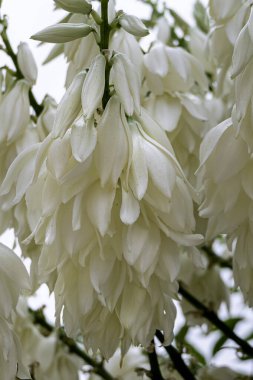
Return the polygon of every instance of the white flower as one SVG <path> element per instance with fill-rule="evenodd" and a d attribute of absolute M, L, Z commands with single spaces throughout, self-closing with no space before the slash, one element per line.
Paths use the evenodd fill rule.
<path fill-rule="evenodd" d="M 43 109 L 42 113 L 38 117 L 36 129 L 38 130 L 39 138 L 40 136 L 40 141 L 43 141 L 51 131 L 52 131 L 56 114 L 57 108 L 57 104 L 55 100 L 51 97 L 47 95 L 43 102 Z"/>
<path fill-rule="evenodd" d="M 149 32 L 148 30 L 140 19 L 135 16 L 126 14 L 123 11 L 118 18 L 119 22 L 119 23 L 123 29 L 129 33 L 139 37 L 143 37 L 149 34 Z"/>
<path fill-rule="evenodd" d="M 1 273 L 0 282 L 1 299 L 0 306 L 0 316 L 6 319 L 10 317 L 11 313 L 15 307 L 17 303 L 19 295 L 22 290 L 29 290 L 30 287 L 28 274 L 24 266 L 19 257 L 11 250 L 2 244 L 0 244 L 0 259 L 1 263 L 0 272 Z"/>
<path fill-rule="evenodd" d="M 0 357 L 0 361 L 1 375 L 3 379 L 8 380 L 12 380 L 16 378 L 16 375 L 20 379 L 26 380 L 31 378 L 28 368 L 25 367 L 22 362 L 22 349 L 17 337 L 13 330 L 12 326 L 8 323 L 0 316 L 0 342 L 1 346 Z"/>
<path fill-rule="evenodd" d="M 45 42 L 54 43 L 64 43 L 72 41 L 80 38 L 85 37 L 89 34 L 94 31 L 94 28 L 89 25 L 82 23 L 61 23 L 54 25 L 50 26 L 42 30 L 31 37 L 32 39 Z"/>
<path fill-rule="evenodd" d="M 19 80 L 16 84 L 11 91 L 6 94 L 3 98 L 0 104 L 0 118 L 1 122 L 0 135 L 0 143 L 5 141 L 9 144 L 16 140 L 24 131 L 28 125 L 30 120 L 30 114 L 29 110 L 30 106 L 29 98 L 28 94 L 29 94 L 30 87 L 27 81 L 23 80 Z"/>
<path fill-rule="evenodd" d="M 111 80 L 114 86 L 116 92 L 124 108 L 127 115 L 129 116 L 133 115 L 134 111 L 140 114 L 140 85 L 141 87 L 140 79 L 136 70 L 134 66 L 131 62 L 125 55 L 120 53 L 116 53 L 112 59 Z"/>
<path fill-rule="evenodd" d="M 157 21 L 157 25 L 158 29 L 157 32 L 157 39 L 165 44 L 167 43 L 170 37 L 170 28 L 169 21 L 164 17 L 160 17 Z"/>
<path fill-rule="evenodd" d="M 19 47 L 18 45 L 18 49 L 17 58 L 19 67 L 26 80 L 32 85 L 36 82 L 37 78 L 38 71 L 36 63 L 31 51 L 27 43 L 20 43 Z"/>
<path fill-rule="evenodd" d="M 142 78 L 143 74 L 143 53 L 135 37 L 132 35 L 128 33 L 121 28 L 113 33 L 109 46 L 111 50 L 125 54 L 133 65 L 134 65 L 135 69 L 138 73 L 139 77 Z"/>
<path fill-rule="evenodd" d="M 98 54 L 93 60 L 83 85 L 81 99 L 82 97 L 82 106 L 84 117 L 89 120 L 94 114 L 94 113 L 101 103 L 104 92 L 105 80 L 105 70 L 106 60 L 103 54 Z"/>
<path fill-rule="evenodd" d="M 88 14 L 92 10 L 92 6 L 90 2 L 86 0 L 54 0 L 56 4 L 57 5 L 66 10 L 69 12 L 75 13 Z"/>
<path fill-rule="evenodd" d="M 144 57 L 145 73 L 147 80 L 149 89 L 156 95 L 161 95 L 166 91 L 170 92 L 173 91 L 188 91 L 197 82 L 201 90 L 207 90 L 207 80 L 202 65 L 198 62 L 196 58 L 181 48 L 173 48 L 165 45 L 159 41 L 152 45 L 151 49 L 149 51 Z"/>
<path fill-rule="evenodd" d="M 86 76 L 86 72 L 80 72 L 76 76 L 64 95 L 59 104 L 57 110 L 55 117 L 52 134 L 55 137 L 64 135 L 66 131 L 71 125 L 75 120 L 79 114 L 81 110 L 81 95 L 84 81 Z"/>
<path fill-rule="evenodd" d="M 178 125 L 179 120 L 181 116 L 182 110 L 182 106 L 180 101 L 177 97 L 173 97 L 168 94 L 161 95 L 155 96 L 150 96 L 145 102 L 145 107 L 159 124 L 160 124 L 165 131 L 172 132 Z"/>
<path fill-rule="evenodd" d="M 95 128 L 93 120 L 85 120 L 82 115 L 73 125 L 71 129 L 71 145 L 73 157 L 79 162 L 84 162 L 91 154 L 94 150 L 97 142 L 97 129 Z"/>
<path fill-rule="evenodd" d="M 128 138 L 122 118 L 124 117 L 124 113 L 122 113 L 122 107 L 117 96 L 113 96 L 108 102 L 102 117 L 98 125 L 98 140 L 95 158 L 98 171 L 101 181 L 101 185 L 104 186 L 108 183 L 114 187 L 115 187 L 121 174 L 123 169 L 126 165 L 128 160 Z"/>

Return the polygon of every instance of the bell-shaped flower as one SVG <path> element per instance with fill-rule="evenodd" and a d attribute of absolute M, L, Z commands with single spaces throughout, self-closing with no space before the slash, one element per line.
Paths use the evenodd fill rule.
<path fill-rule="evenodd" d="M 38 73 L 38 71 L 36 63 L 32 53 L 27 43 L 20 43 L 19 47 L 18 45 L 18 49 L 17 58 L 19 67 L 26 80 L 32 85 L 36 82 Z"/>
<path fill-rule="evenodd" d="M 90 119 L 86 121 L 82 115 L 73 125 L 71 129 L 71 145 L 73 157 L 79 162 L 84 162 L 91 154 L 94 150 L 97 143 L 97 130 L 94 125 L 94 121 Z"/>
<path fill-rule="evenodd" d="M 98 54 L 93 60 L 83 84 L 81 97 L 82 101 L 82 106 L 84 117 L 89 120 L 94 114 L 97 108 L 100 106 L 104 92 L 105 82 L 105 72 L 106 60 L 103 54 Z"/>
<path fill-rule="evenodd" d="M 98 125 L 98 129 L 97 144 L 95 156 L 96 164 L 101 181 L 102 186 L 109 184 L 115 187 L 120 176 L 128 160 L 128 139 L 124 124 L 122 120 L 122 107 L 118 97 L 113 95 L 108 102 L 102 117 Z"/>
<path fill-rule="evenodd" d="M 55 118 L 57 109 L 57 104 L 55 100 L 51 97 L 50 96 L 46 96 L 43 102 L 43 110 L 39 116 L 37 120 L 37 128 L 40 139 L 40 141 L 43 141 L 52 130 L 54 125 Z"/>
<path fill-rule="evenodd" d="M 162 95 L 163 92 L 168 91 L 168 92 L 175 91 L 189 91 L 193 86 L 197 82 L 201 90 L 207 91 L 207 79 L 203 68 L 200 62 L 193 56 L 181 48 L 179 47 L 171 47 L 165 46 L 161 41 L 155 43 L 144 57 L 145 73 L 147 80 L 149 89 L 156 95 Z"/>
<path fill-rule="evenodd" d="M 0 104 L 0 118 L 1 122 L 0 135 L 0 143 L 5 141 L 9 144 L 16 140 L 24 131 L 28 125 L 30 120 L 30 110 L 29 93 L 30 87 L 27 81 L 23 80 L 19 80 L 16 84 L 11 91 L 6 94 L 3 98 Z"/>
<path fill-rule="evenodd" d="M 116 92 L 124 108 L 127 115 L 129 116 L 133 115 L 134 111 L 140 114 L 140 87 L 141 85 L 139 76 L 134 66 L 125 54 L 117 53 L 112 57 L 111 80 L 114 86 Z"/>
<path fill-rule="evenodd" d="M 1 272 L 0 281 L 1 300 L 0 305 L 0 316 L 6 319 L 10 317 L 12 311 L 16 306 L 21 291 L 28 290 L 30 289 L 29 277 L 24 265 L 18 256 L 10 249 L 2 244 L 0 244 L 0 257 L 1 261 L 0 274 Z"/>
<path fill-rule="evenodd" d="M 19 67 L 26 80 L 32 85 L 36 82 L 38 74 L 38 69 L 35 60 L 31 51 L 27 43 L 24 42 L 19 44 L 17 56 L 18 62 Z"/>
<path fill-rule="evenodd" d="M 60 23 L 55 25 L 50 26 L 42 30 L 31 37 L 32 39 L 44 42 L 53 43 L 64 43 L 72 41 L 80 38 L 85 37 L 89 34 L 95 30 L 92 26 L 82 23 Z"/>
<path fill-rule="evenodd" d="M 169 21 L 164 17 L 160 17 L 159 19 L 158 17 L 157 24 L 158 29 L 157 32 L 157 39 L 165 44 L 167 43 L 170 37 L 171 32 L 170 29 Z"/>
<path fill-rule="evenodd" d="M 25 367 L 22 361 L 22 349 L 19 341 L 11 325 L 8 323 L 0 316 L 0 342 L 1 346 L 0 357 L 0 362 L 1 374 L 2 378 L 7 380 L 11 380 L 16 378 L 25 380 L 31 378 L 30 373 L 28 367 Z"/>
<path fill-rule="evenodd" d="M 81 110 L 81 95 L 84 82 L 86 74 L 85 72 L 80 72 L 76 76 L 64 95 L 59 104 L 55 117 L 52 133 L 53 137 L 63 136 L 68 128 L 70 127 L 75 120 L 79 114 Z"/>
<path fill-rule="evenodd" d="M 182 106 L 180 100 L 167 94 L 164 94 L 159 96 L 150 96 L 145 102 L 145 107 L 159 124 L 160 124 L 165 131 L 172 132 L 177 126 L 182 113 Z"/>
<path fill-rule="evenodd" d="M 12 207 L 20 201 L 29 187 L 33 180 L 35 167 L 35 156 L 36 156 L 39 144 L 35 144 L 28 147 L 17 156 L 10 166 L 5 178 L 0 188 L 0 195 L 3 196 L 2 207 L 3 210 L 7 210 Z"/>
<path fill-rule="evenodd" d="M 121 28 L 113 33 L 109 43 L 109 48 L 112 50 L 125 54 L 133 65 L 134 65 L 135 69 L 138 73 L 139 77 L 142 78 L 143 74 L 143 53 L 139 44 L 134 36 L 128 33 Z"/>

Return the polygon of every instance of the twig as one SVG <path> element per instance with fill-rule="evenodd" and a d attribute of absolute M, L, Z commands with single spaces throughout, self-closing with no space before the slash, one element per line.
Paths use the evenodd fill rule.
<path fill-rule="evenodd" d="M 161 373 L 159 364 L 155 347 L 154 339 L 151 343 L 150 349 L 148 349 L 148 356 L 150 364 L 151 370 L 151 378 L 154 380 L 164 380 Z"/>
<path fill-rule="evenodd" d="M 211 262 L 217 263 L 220 267 L 225 268 L 233 269 L 232 260 L 230 259 L 225 259 L 217 255 L 213 252 L 212 248 L 206 245 L 205 245 L 200 248 L 207 254 L 207 255 Z"/>
<path fill-rule="evenodd" d="M 188 367 L 184 361 L 181 355 L 173 345 L 168 345 L 170 346 L 164 346 L 165 349 L 169 355 L 172 361 L 175 368 L 182 377 L 186 380 L 196 380 L 195 376 L 193 374 Z M 162 344 L 164 341 L 164 336 L 161 331 L 157 330 L 156 332 L 156 336 Z"/>
<path fill-rule="evenodd" d="M 246 341 L 242 339 L 236 334 L 221 320 L 219 318 L 215 312 L 211 310 L 203 304 L 191 294 L 181 285 L 180 285 L 179 289 L 179 293 L 190 303 L 197 309 L 200 310 L 202 315 L 215 326 L 220 330 L 222 331 L 225 336 L 232 340 L 239 345 L 243 353 L 250 357 L 253 357 L 253 347 L 246 342 Z"/>

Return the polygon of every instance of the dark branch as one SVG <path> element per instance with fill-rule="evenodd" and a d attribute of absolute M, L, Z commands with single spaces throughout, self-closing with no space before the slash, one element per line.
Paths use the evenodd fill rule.
<path fill-rule="evenodd" d="M 232 340 L 240 346 L 242 352 L 246 355 L 250 357 L 253 357 L 253 347 L 246 342 L 246 341 L 242 339 L 230 329 L 228 325 L 227 325 L 221 320 L 219 318 L 215 312 L 211 310 L 203 304 L 191 294 L 181 285 L 180 285 L 179 289 L 179 293 L 191 304 L 197 309 L 201 312 L 202 316 L 204 317 L 220 330 L 228 338 Z"/>
<path fill-rule="evenodd" d="M 148 348 L 148 356 L 150 364 L 151 370 L 151 378 L 154 380 L 164 380 L 161 373 L 159 364 L 156 352 L 154 340 L 152 340 L 150 348 L 150 351 Z"/>
<path fill-rule="evenodd" d="M 168 345 L 170 346 L 164 346 L 165 349 L 169 355 L 172 361 L 175 368 L 182 377 L 186 380 L 196 380 L 195 376 L 193 374 L 188 367 L 184 361 L 181 355 L 173 345 Z M 156 336 L 162 344 L 164 341 L 164 335 L 160 332 L 162 331 L 157 330 L 156 332 Z"/>
<path fill-rule="evenodd" d="M 225 259 L 215 254 L 211 247 L 206 245 L 200 248 L 206 253 L 210 261 L 214 263 L 219 265 L 220 267 L 225 268 L 233 269 L 232 262 L 232 260 L 230 259 Z"/>
<path fill-rule="evenodd" d="M 110 31 L 110 26 L 108 20 L 108 4 L 109 0 L 101 0 L 101 12 L 102 22 L 100 26 L 101 41 L 100 46 L 101 51 L 104 55 L 106 59 L 105 78 L 105 88 L 103 97 L 102 102 L 104 110 L 106 106 L 106 105 L 109 100 L 110 96 L 109 80 L 110 74 L 110 66 L 108 60 L 109 39 Z"/>

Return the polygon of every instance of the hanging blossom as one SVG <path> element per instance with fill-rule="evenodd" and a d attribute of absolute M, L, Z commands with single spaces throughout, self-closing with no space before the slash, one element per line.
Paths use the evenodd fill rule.
<path fill-rule="evenodd" d="M 199 170 L 199 175 L 203 182 L 204 199 L 200 207 L 200 216 L 208 219 L 206 239 L 211 240 L 219 234 L 228 234 L 231 250 L 233 247 L 232 243 L 234 242 L 234 275 L 236 284 L 240 286 L 243 292 L 245 299 L 252 305 L 252 257 L 251 247 L 252 239 L 252 183 L 252 160 L 248 150 L 246 143 L 237 132 L 230 118 L 211 130 L 205 137 L 201 146 L 200 155 L 201 166 Z"/>
<path fill-rule="evenodd" d="M 209 56 L 212 63 L 216 67 L 216 71 L 214 74 L 214 92 L 215 96 L 221 99 L 224 104 L 227 113 L 223 119 L 229 118 L 234 104 L 235 98 L 234 84 L 231 78 L 232 73 L 231 68 L 232 59 L 234 47 L 238 36 L 241 29 L 246 22 L 249 14 L 249 2 L 244 0 L 234 1 L 225 1 L 221 3 L 215 0 L 209 2 L 209 7 L 211 19 L 210 23 L 211 27 L 208 39 L 206 54 Z"/>
<path fill-rule="evenodd" d="M 144 57 L 144 71 L 146 82 L 146 93 L 149 95 L 145 97 L 143 104 L 152 116 L 160 125 L 170 138 L 178 159 L 190 181 L 195 184 L 195 178 L 194 173 L 198 166 L 198 151 L 201 139 L 207 129 L 205 124 L 207 117 L 204 102 L 203 94 L 207 89 L 207 80 L 202 65 L 195 57 L 179 47 L 172 47 L 166 46 L 162 41 L 157 41 L 152 46 L 148 53 Z M 196 86 L 196 95 L 190 94 Z"/>
<path fill-rule="evenodd" d="M 41 250 L 38 261 L 38 271 L 41 281 L 46 281 L 55 293 L 56 301 L 56 315 L 59 323 L 62 308 L 64 324 L 67 334 L 74 337 L 81 332 L 86 346 L 95 352 L 99 349 L 104 357 L 110 358 L 120 344 L 124 354 L 132 343 L 148 346 L 157 328 L 165 332 L 165 343 L 171 342 L 175 311 L 172 299 L 177 296 L 176 278 L 179 271 L 179 245 L 194 246 L 202 242 L 202 236 L 193 234 L 195 226 L 192 199 L 195 195 L 175 157 L 173 149 L 164 131 L 140 105 L 140 76 L 133 64 L 124 53 L 112 51 L 106 54 L 111 66 L 109 82 L 112 92 L 104 110 L 102 110 L 105 82 L 106 58 L 100 53 L 94 57 L 89 68 L 76 74 L 57 109 L 53 129 L 43 142 L 24 149 L 11 166 L 1 187 L 1 201 L 4 209 L 11 209 L 23 200 L 27 220 L 31 234 L 22 242 L 28 244 L 34 241 Z M 133 23 L 133 34 L 144 33 L 144 26 L 134 18 L 124 16 L 122 23 L 128 33 Z M 63 41 L 58 29 L 52 28 L 41 32 L 34 38 Z M 64 39 L 69 38 L 68 31 L 76 38 L 76 28 L 64 27 Z"/>
<path fill-rule="evenodd" d="M 252 207 L 251 174 L 252 169 L 251 148 L 251 139 L 252 135 L 251 124 L 251 102 L 250 71 L 252 67 L 252 55 L 250 31 L 252 14 L 248 2 L 244 2 L 241 6 L 234 4 L 229 14 L 233 14 L 233 23 L 237 23 L 240 27 L 237 31 L 238 35 L 234 39 L 234 51 L 231 70 L 234 79 L 235 95 L 235 103 L 232 114 L 232 118 L 227 119 L 209 132 L 203 141 L 200 152 L 201 167 L 199 171 L 200 179 L 203 183 L 203 190 L 204 198 L 200 210 L 200 216 L 208 218 L 207 240 L 212 239 L 216 235 L 222 233 L 228 234 L 230 248 L 234 250 L 234 276 L 236 284 L 240 286 L 248 303 L 252 306 L 252 255 L 251 251 L 252 237 L 252 220 L 251 211 Z"/>
<path fill-rule="evenodd" d="M 0 341 L 2 349 L 1 351 L 0 358 L 1 376 L 7 380 L 13 380 L 16 376 L 20 379 L 26 379 L 31 378 L 28 369 L 23 360 L 21 345 L 17 336 L 13 328 L 13 319 L 15 315 L 15 310 L 20 294 L 25 291 L 28 292 L 30 289 L 29 276 L 22 262 L 13 251 L 2 244 L 0 244 L 0 289 L 1 293 L 0 314 Z"/>
<path fill-rule="evenodd" d="M 0 135 L 0 182 L 1 184 L 10 165 L 18 154 L 27 146 L 39 141 L 34 125 L 30 117 L 30 109 L 29 92 L 37 77 L 37 69 L 35 61 L 27 44 L 21 43 L 18 48 L 17 60 L 19 64 L 20 70 L 25 79 L 17 80 L 7 75 L 3 75 L 2 70 L 0 76 L 0 87 L 1 91 L 0 104 L 0 118 L 1 122 Z M 8 227 L 12 227 L 14 223 L 13 212 L 0 212 L 0 232 L 3 233 Z"/>

